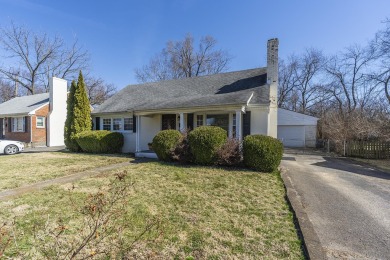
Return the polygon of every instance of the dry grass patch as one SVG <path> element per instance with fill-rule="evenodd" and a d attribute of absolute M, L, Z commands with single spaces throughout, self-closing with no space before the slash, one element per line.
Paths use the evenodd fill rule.
<path fill-rule="evenodd" d="M 1 155 L 0 158 L 0 191 L 10 189 L 24 185 L 75 173 L 101 166 L 128 161 L 130 159 L 120 155 L 103 155 L 81 154 L 66 152 L 44 152 L 40 153 L 23 153 L 11 156 Z"/>
<path fill-rule="evenodd" d="M 127 167 L 128 176 L 134 184 L 123 214 L 131 224 L 127 234 L 130 240 L 140 231 L 148 219 L 157 218 L 162 219 L 161 234 L 150 243 L 150 236 L 143 239 L 126 255 L 131 258 L 144 259 L 304 259 L 301 246 L 293 221 L 293 216 L 285 200 L 285 192 L 283 184 L 278 173 L 266 174 L 251 171 L 202 167 L 190 167 L 154 162 L 133 164 Z M 45 190 L 15 199 L 12 204 L 4 202 L 0 203 L 0 218 L 13 219 L 13 209 L 22 206 L 24 215 L 20 215 L 15 219 L 20 248 L 11 247 L 5 252 L 8 256 L 13 257 L 26 252 L 36 252 L 38 245 L 34 244 L 33 233 L 38 228 L 42 228 L 48 216 L 53 219 L 60 217 L 76 226 L 80 219 L 73 209 L 82 205 L 83 200 L 94 188 L 105 187 L 116 171 L 97 178 L 84 179 L 74 184 L 75 188 L 71 195 L 73 199 L 69 200 L 69 193 L 64 186 L 55 186 Z M 39 213 L 35 210 L 39 207 Z"/>
<path fill-rule="evenodd" d="M 351 158 L 354 160 L 361 162 L 363 162 L 378 168 L 389 173 L 390 173 L 390 159 L 369 159 L 355 158 Z"/>

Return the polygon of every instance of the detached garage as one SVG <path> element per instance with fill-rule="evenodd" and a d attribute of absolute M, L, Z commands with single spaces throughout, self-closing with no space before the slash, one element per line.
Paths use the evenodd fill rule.
<path fill-rule="evenodd" d="M 316 143 L 317 124 L 318 118 L 287 110 L 278 108 L 278 128 L 277 133 L 278 139 L 282 141 L 285 147 L 315 147 Z"/>

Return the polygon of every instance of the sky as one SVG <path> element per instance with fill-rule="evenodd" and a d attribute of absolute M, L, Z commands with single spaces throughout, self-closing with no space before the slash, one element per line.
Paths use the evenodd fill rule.
<path fill-rule="evenodd" d="M 150 58 L 161 51 L 168 40 L 182 40 L 189 32 L 196 40 L 207 35 L 213 36 L 218 42 L 218 47 L 229 52 L 233 58 L 227 71 L 233 71 L 266 66 L 266 41 L 271 38 L 279 37 L 279 56 L 285 59 L 288 55 L 301 53 L 307 48 L 318 48 L 328 55 L 334 54 L 353 44 L 365 44 L 374 37 L 375 33 L 384 27 L 383 21 L 390 16 L 390 0 L 258 0 L 222 0 L 140 0 L 136 1 L 128 0 L 95 1 L 89 0 L 0 0 L 0 26 L 7 26 L 11 21 L 20 25 L 25 25 L 37 32 L 45 32 L 53 36 L 57 34 L 71 44 L 76 36 L 81 45 L 91 53 L 92 75 L 103 78 L 107 83 L 113 83 L 119 90 L 129 84 L 137 83 L 134 70 L 148 63 Z"/>

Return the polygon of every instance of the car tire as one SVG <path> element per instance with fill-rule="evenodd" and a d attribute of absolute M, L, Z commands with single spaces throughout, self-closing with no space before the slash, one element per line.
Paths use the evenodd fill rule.
<path fill-rule="evenodd" d="M 17 153 L 19 152 L 19 148 L 15 145 L 10 144 L 12 145 L 7 145 L 4 150 L 4 153 L 8 155 L 12 155 Z"/>

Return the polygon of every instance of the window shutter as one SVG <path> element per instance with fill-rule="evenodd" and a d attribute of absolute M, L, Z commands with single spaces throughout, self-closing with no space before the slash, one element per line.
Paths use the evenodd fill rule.
<path fill-rule="evenodd" d="M 12 118 L 8 118 L 8 132 L 12 132 Z"/>
<path fill-rule="evenodd" d="M 244 114 L 243 115 L 243 137 L 248 136 L 246 135 L 250 135 L 251 121 L 251 113 L 252 112 L 248 111 Z"/>
<path fill-rule="evenodd" d="M 100 117 L 95 117 L 95 130 L 100 130 Z"/>
<path fill-rule="evenodd" d="M 137 124 L 136 117 L 137 116 L 133 115 L 133 133 L 136 133 Z"/>
<path fill-rule="evenodd" d="M 192 130 L 194 129 L 194 114 L 192 113 L 188 114 L 187 115 L 187 129 Z"/>
<path fill-rule="evenodd" d="M 24 118 L 24 132 L 29 132 L 29 126 L 28 128 L 29 124 L 28 123 L 29 119 L 28 121 L 29 117 L 27 116 L 25 117 Z"/>

